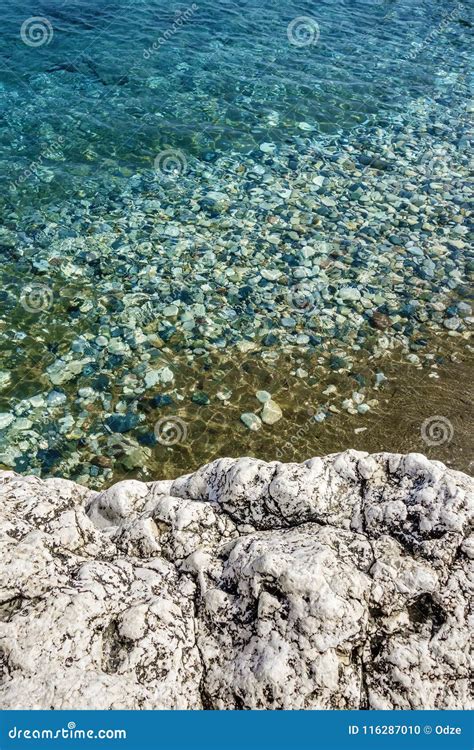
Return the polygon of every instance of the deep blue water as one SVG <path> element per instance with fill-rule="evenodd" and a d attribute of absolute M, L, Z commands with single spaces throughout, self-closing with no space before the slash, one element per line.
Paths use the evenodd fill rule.
<path fill-rule="evenodd" d="M 249 153 L 263 141 L 284 142 L 306 135 L 299 123 L 309 123 L 313 134 L 335 134 L 373 124 L 387 125 L 413 98 L 449 94 L 453 76 L 467 75 L 469 28 L 469 5 L 437 0 L 324 0 L 320 2 L 271 0 L 199 0 L 196 4 L 158 0 L 56 0 L 7 0 L 3 11 L 1 112 L 2 177 L 11 184 L 38 158 L 52 173 L 44 199 L 71 191 L 98 172 L 152 167 L 155 155 L 168 147 L 210 162 L 220 153 Z M 22 39 L 20 29 L 32 17 L 39 17 L 42 25 L 31 46 Z M 309 19 L 294 39 L 296 45 L 288 42 L 289 24 L 302 17 Z M 35 177 L 22 187 L 35 191 Z M 48 158 L 51 148 L 59 157 Z"/>

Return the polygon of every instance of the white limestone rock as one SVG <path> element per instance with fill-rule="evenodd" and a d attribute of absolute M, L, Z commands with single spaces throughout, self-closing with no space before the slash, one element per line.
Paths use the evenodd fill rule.
<path fill-rule="evenodd" d="M 350 451 L 296 464 L 223 458 L 177 480 L 146 483 L 125 480 L 98 494 L 63 479 L 42 480 L 0 471 L 0 709 L 271 708 L 420 709 L 472 708 L 468 681 L 474 539 L 471 532 L 474 480 L 420 455 L 369 454 Z"/>

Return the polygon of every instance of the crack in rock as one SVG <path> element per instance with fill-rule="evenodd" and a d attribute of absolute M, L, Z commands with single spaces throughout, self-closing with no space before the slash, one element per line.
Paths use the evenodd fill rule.
<path fill-rule="evenodd" d="M 472 529 L 474 480 L 420 454 L 396 455 L 347 451 L 298 464 L 222 458 L 173 481 L 122 481 L 99 494 L 66 480 L 20 476 L 0 471 L 0 709 L 158 709 L 467 709 L 473 706 L 469 685 L 469 656 L 474 544 Z"/>

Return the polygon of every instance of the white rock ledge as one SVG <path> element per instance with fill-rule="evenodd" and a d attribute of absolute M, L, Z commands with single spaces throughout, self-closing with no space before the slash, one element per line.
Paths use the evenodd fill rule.
<path fill-rule="evenodd" d="M 62 479 L 44 480 L 0 471 L 0 708 L 5 709 L 194 709 L 316 709 L 466 709 L 472 706 L 469 690 L 470 577 L 474 544 L 468 528 L 472 515 L 474 480 L 420 455 L 368 454 L 349 451 L 296 464 L 223 458 L 177 480 L 148 483 L 124 481 L 99 494 Z"/>

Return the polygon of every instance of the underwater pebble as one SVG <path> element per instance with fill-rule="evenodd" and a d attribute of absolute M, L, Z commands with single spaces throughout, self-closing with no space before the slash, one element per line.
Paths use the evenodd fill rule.
<path fill-rule="evenodd" d="M 0 430 L 2 430 L 8 427 L 14 420 L 15 419 L 13 414 L 9 413 L 0 413 Z"/>
<path fill-rule="evenodd" d="M 359 290 L 355 288 L 351 287 L 345 287 L 339 290 L 339 296 L 342 300 L 349 301 L 347 300 L 353 301 L 357 301 L 361 299 L 361 294 Z"/>
<path fill-rule="evenodd" d="M 458 329 L 460 327 L 461 323 L 461 319 L 457 317 L 451 317 L 453 318 L 448 318 L 443 321 L 443 323 L 444 327 L 448 329 L 453 331 Z"/>
<path fill-rule="evenodd" d="M 55 385 L 60 385 L 72 379 L 82 372 L 84 365 L 87 361 L 82 361 L 74 360 L 70 362 L 66 362 L 62 360 L 58 360 L 50 366 L 46 370 L 52 383 Z"/>
<path fill-rule="evenodd" d="M 200 391 L 198 391 L 192 394 L 192 401 L 197 404 L 202 405 L 207 405 L 210 403 L 210 399 L 208 395 L 204 392 Z"/>
<path fill-rule="evenodd" d="M 164 307 L 162 312 L 165 317 L 175 317 L 178 315 L 179 309 L 176 305 L 169 305 Z"/>
<path fill-rule="evenodd" d="M 24 431 L 30 430 L 33 426 L 33 421 L 30 419 L 24 418 L 20 418 L 15 421 L 13 427 L 14 430 L 19 432 Z"/>
<path fill-rule="evenodd" d="M 472 306 L 464 302 L 460 302 L 457 306 L 460 315 L 464 317 L 470 317 L 472 314 Z"/>
<path fill-rule="evenodd" d="M 57 391 L 51 391 L 48 395 L 46 401 L 49 407 L 57 407 L 67 402 L 67 397 L 64 393 Z"/>
<path fill-rule="evenodd" d="M 162 381 L 161 380 L 160 372 L 157 370 L 149 370 L 145 375 L 144 379 L 146 388 L 151 388 Z"/>
<path fill-rule="evenodd" d="M 162 384 L 168 384 L 174 382 L 174 374 L 168 366 L 161 368 L 157 371 L 158 381 Z"/>
<path fill-rule="evenodd" d="M 232 391 L 228 388 L 222 388 L 217 392 L 216 396 L 219 400 L 223 401 L 227 401 L 231 399 L 232 395 Z"/>
<path fill-rule="evenodd" d="M 133 414 L 117 415 L 119 414 L 108 417 L 105 421 L 105 423 L 112 432 L 125 433 L 130 431 L 139 424 L 139 415 Z"/>
<path fill-rule="evenodd" d="M 301 346 L 308 344 L 310 340 L 310 337 L 306 334 L 300 334 L 297 336 L 296 343 Z"/>
<path fill-rule="evenodd" d="M 240 419 L 247 428 L 253 431 L 259 430 L 262 426 L 262 422 L 260 418 L 254 413 L 250 412 L 245 412 L 240 415 Z"/>
<path fill-rule="evenodd" d="M 272 425 L 279 421 L 283 415 L 282 411 L 279 405 L 274 401 L 270 399 L 264 403 L 263 410 L 262 408 L 261 418 L 264 423 L 268 425 Z"/>
<path fill-rule="evenodd" d="M 282 272 L 278 270 L 264 269 L 263 268 L 260 272 L 262 277 L 266 279 L 271 281 L 275 281 L 277 280 L 282 276 Z"/>
<path fill-rule="evenodd" d="M 2 389 L 9 385 L 11 381 L 11 373 L 6 371 L 0 371 L 0 389 Z"/>
<path fill-rule="evenodd" d="M 38 395 L 31 397 L 29 400 L 30 405 L 34 408 L 40 407 L 44 406 L 46 402 L 45 399 L 42 394 L 38 394 Z"/>

